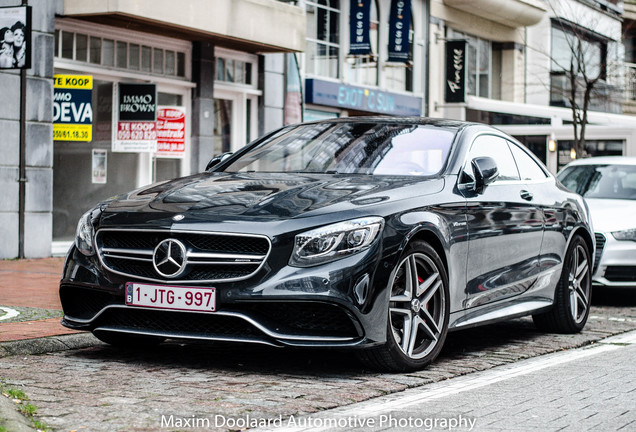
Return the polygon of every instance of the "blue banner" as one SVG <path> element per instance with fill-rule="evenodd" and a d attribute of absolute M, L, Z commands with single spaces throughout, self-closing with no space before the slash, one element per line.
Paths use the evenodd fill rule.
<path fill-rule="evenodd" d="M 411 22 L 411 0 L 392 0 L 391 5 L 389 28 L 389 48 L 388 61 L 406 63 L 410 62 L 410 45 L 409 38 Z"/>
<path fill-rule="evenodd" d="M 371 54 L 370 33 L 370 12 L 371 0 L 350 0 L 350 46 L 349 55 L 367 55 Z"/>

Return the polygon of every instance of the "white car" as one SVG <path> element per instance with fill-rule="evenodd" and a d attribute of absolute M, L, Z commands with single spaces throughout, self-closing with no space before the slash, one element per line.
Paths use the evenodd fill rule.
<path fill-rule="evenodd" d="M 636 157 L 607 156 L 582 159 L 570 163 L 559 172 L 558 178 L 565 187 L 583 196 L 588 203 L 594 227 L 596 240 L 596 256 L 593 274 L 593 283 L 597 285 L 612 286 L 627 286 L 636 287 Z"/>

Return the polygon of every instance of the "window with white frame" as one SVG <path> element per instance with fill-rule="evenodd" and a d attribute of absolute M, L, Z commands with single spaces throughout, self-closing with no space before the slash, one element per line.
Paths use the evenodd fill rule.
<path fill-rule="evenodd" d="M 126 32 L 126 38 L 122 38 L 119 33 L 109 27 L 92 24 L 88 25 L 82 22 L 61 20 L 56 23 L 54 56 L 56 60 L 68 61 L 126 71 L 178 79 L 189 79 L 189 71 L 188 64 L 190 55 L 190 43 L 161 39 L 144 35 L 138 38 Z"/>
<path fill-rule="evenodd" d="M 308 74 L 334 78 L 339 78 L 340 38 L 340 0 L 307 0 L 306 5 L 307 28 L 306 51 L 306 62 L 305 66 Z"/>

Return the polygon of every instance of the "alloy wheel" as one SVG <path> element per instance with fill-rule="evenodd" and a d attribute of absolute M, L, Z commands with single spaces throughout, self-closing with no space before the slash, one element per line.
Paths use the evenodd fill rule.
<path fill-rule="evenodd" d="M 586 316 L 587 310 L 589 306 L 589 295 L 590 291 L 589 274 L 589 262 L 585 248 L 579 243 L 574 250 L 570 258 L 568 281 L 568 285 L 570 304 L 570 311 L 575 322 L 580 323 Z"/>
<path fill-rule="evenodd" d="M 399 265 L 397 270 L 394 274 L 391 285 L 392 289 L 389 304 L 389 317 L 393 337 L 402 352 L 411 359 L 420 359 L 426 356 L 435 348 L 443 331 L 445 315 L 445 287 L 438 267 L 432 259 L 423 253 L 416 252 L 407 256 Z"/>

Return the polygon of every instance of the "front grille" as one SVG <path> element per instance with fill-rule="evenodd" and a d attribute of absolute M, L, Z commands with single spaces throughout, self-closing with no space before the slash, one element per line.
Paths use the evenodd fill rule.
<path fill-rule="evenodd" d="M 189 313 L 170 311 L 164 311 L 118 308 L 106 310 L 99 318 L 96 324 L 97 328 L 102 327 L 116 328 L 121 330 L 152 331 L 175 336 L 195 336 L 204 338 L 225 337 L 262 338 L 263 334 L 246 321 L 237 317 L 217 315 L 213 313 Z"/>
<path fill-rule="evenodd" d="M 96 239 L 100 259 L 105 267 L 111 271 L 132 278 L 158 282 L 193 283 L 233 281 L 249 278 L 262 267 L 270 251 L 271 246 L 268 238 L 264 236 L 235 234 L 171 231 L 159 230 L 151 231 L 102 229 L 97 232 Z M 153 263 L 153 256 L 158 245 L 166 239 L 175 240 L 184 245 L 186 256 L 184 269 L 175 275 L 158 272 Z"/>
<path fill-rule="evenodd" d="M 604 277 L 611 282 L 636 282 L 636 266 L 607 266 Z"/>
<path fill-rule="evenodd" d="M 595 233 L 595 239 L 596 245 L 595 258 L 593 270 L 592 274 L 594 274 L 596 271 L 600 262 L 601 257 L 602 255 L 606 240 L 603 234 L 597 233 Z"/>

